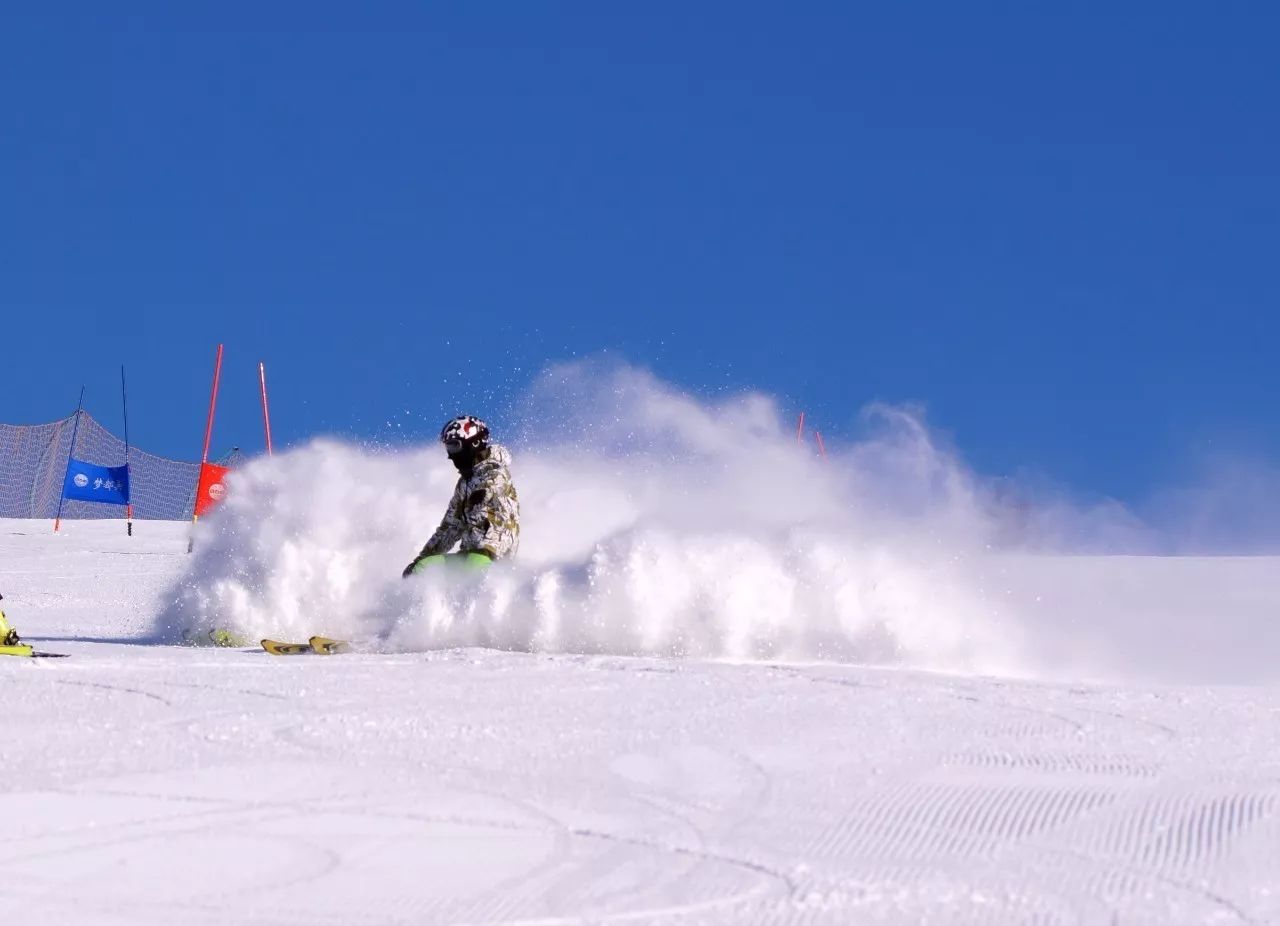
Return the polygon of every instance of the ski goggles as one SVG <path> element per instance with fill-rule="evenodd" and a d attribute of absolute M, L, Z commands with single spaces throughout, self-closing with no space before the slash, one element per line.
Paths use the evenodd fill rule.
<path fill-rule="evenodd" d="M 449 439 L 442 442 L 444 445 L 448 454 L 456 454 L 464 447 L 464 441 L 460 439 Z"/>

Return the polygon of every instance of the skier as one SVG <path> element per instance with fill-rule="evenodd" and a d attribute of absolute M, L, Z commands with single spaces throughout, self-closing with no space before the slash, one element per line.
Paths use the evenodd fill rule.
<path fill-rule="evenodd" d="M 515 555 L 519 539 L 519 502 L 509 471 L 510 453 L 499 444 L 490 442 L 489 427 L 480 419 L 466 414 L 447 421 L 439 438 L 460 475 L 449 505 L 439 526 L 418 555 L 404 570 L 403 575 L 407 577 L 425 568 L 447 562 L 446 556 L 467 566 L 484 568 L 497 559 Z M 458 553 L 448 554 L 455 544 L 459 545 Z"/>

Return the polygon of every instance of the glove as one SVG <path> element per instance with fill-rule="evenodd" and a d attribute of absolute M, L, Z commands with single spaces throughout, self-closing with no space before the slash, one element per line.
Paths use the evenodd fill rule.
<path fill-rule="evenodd" d="M 404 570 L 402 574 L 402 578 L 406 578 L 413 574 L 414 571 L 420 562 L 420 558 L 415 558 Z"/>

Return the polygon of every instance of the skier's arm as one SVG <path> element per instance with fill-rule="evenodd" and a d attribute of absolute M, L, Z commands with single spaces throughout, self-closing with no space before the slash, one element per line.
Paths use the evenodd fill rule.
<path fill-rule="evenodd" d="M 463 515 L 463 505 L 464 499 L 461 494 L 465 484 L 460 480 L 438 527 L 421 551 L 405 570 L 405 575 L 410 574 L 418 563 L 425 557 L 448 552 L 458 541 L 464 532 L 466 525 Z"/>
<path fill-rule="evenodd" d="M 461 537 L 465 529 L 463 500 L 460 494 L 461 485 L 454 495 L 438 527 L 424 547 L 421 556 L 425 556 L 446 553 L 454 546 Z"/>

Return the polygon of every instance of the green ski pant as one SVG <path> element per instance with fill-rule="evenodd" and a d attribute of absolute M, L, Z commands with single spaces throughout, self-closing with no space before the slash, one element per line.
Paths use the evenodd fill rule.
<path fill-rule="evenodd" d="M 410 572 L 415 574 L 432 567 L 447 566 L 477 571 L 487 568 L 493 561 L 490 557 L 482 553 L 474 552 L 430 555 L 417 561 Z"/>

